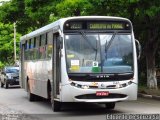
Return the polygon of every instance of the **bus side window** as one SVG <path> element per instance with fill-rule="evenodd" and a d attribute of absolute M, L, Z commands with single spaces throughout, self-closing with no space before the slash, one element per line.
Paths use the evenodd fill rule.
<path fill-rule="evenodd" d="M 29 50 L 31 47 L 31 39 L 29 39 Z"/>
<path fill-rule="evenodd" d="M 48 33 L 46 33 L 45 36 L 46 36 L 45 45 L 45 59 L 47 59 L 48 58 L 47 53 L 47 49 L 48 37 Z"/>
<path fill-rule="evenodd" d="M 38 53 L 39 51 L 39 56 L 38 56 L 40 60 L 42 58 L 41 45 L 42 41 L 41 43 L 41 36 L 40 34 L 39 44 Z"/>
<path fill-rule="evenodd" d="M 33 60 L 34 60 L 34 38 L 33 38 L 29 40 L 29 48 L 30 48 L 29 52 L 30 58 L 28 59 Z"/>
<path fill-rule="evenodd" d="M 39 50 L 40 40 L 40 36 L 38 36 L 34 39 L 36 39 L 35 49 L 35 53 L 36 55 L 35 57 L 38 61 L 39 57 Z"/>
<path fill-rule="evenodd" d="M 28 54 L 28 60 L 31 60 L 31 39 L 29 39 L 29 43 Z"/>
<path fill-rule="evenodd" d="M 41 35 L 40 40 L 40 44 L 41 42 L 39 50 L 40 54 L 40 59 L 45 59 L 46 52 L 45 54 L 46 48 L 45 49 L 46 41 L 46 34 L 42 34 L 44 35 Z"/>
<path fill-rule="evenodd" d="M 52 53 L 53 43 L 53 36 L 52 31 L 51 31 L 47 33 L 47 58 L 51 59 L 50 58 L 52 57 Z"/>
<path fill-rule="evenodd" d="M 33 48 L 34 46 L 33 55 L 33 59 L 36 60 L 38 58 L 36 57 L 37 55 L 36 41 L 36 37 L 34 37 L 33 42 Z"/>
<path fill-rule="evenodd" d="M 36 37 L 34 37 L 33 43 L 34 45 L 34 49 L 36 46 Z"/>
<path fill-rule="evenodd" d="M 29 60 L 29 50 L 28 52 L 29 47 L 28 40 L 26 40 L 25 43 L 25 60 Z"/>

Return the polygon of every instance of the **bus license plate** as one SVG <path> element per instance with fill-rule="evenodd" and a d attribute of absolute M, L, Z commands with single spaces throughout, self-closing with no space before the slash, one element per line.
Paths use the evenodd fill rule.
<path fill-rule="evenodd" d="M 108 96 L 109 94 L 109 92 L 107 91 L 97 91 L 96 94 L 96 96 Z"/>

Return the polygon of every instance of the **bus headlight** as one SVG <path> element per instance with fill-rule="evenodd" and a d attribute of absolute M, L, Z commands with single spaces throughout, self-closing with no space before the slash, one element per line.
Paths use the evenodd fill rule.
<path fill-rule="evenodd" d="M 70 84 L 75 87 L 80 88 L 82 87 L 82 85 L 72 82 Z"/>
<path fill-rule="evenodd" d="M 122 85 L 121 84 L 117 84 L 116 87 L 117 88 L 122 88 Z"/>
<path fill-rule="evenodd" d="M 87 85 L 82 85 L 82 89 L 89 89 L 89 86 Z"/>
<path fill-rule="evenodd" d="M 72 87 L 73 86 L 79 88 L 85 89 L 89 89 L 89 86 L 87 85 L 82 85 L 72 82 L 70 83 Z"/>

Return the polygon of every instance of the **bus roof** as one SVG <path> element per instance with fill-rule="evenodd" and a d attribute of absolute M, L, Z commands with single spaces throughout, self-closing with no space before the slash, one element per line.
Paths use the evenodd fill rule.
<path fill-rule="evenodd" d="M 125 20 L 130 22 L 130 20 L 126 18 L 120 17 L 106 16 L 79 16 L 75 17 L 72 17 L 62 18 L 45 26 L 38 29 L 30 33 L 25 35 L 20 38 L 21 41 L 32 38 L 33 37 L 39 34 L 39 35 L 42 34 L 47 31 L 51 30 L 55 27 L 58 27 L 59 26 L 62 31 L 63 29 L 63 25 L 65 21 L 73 19 L 80 19 L 78 20 L 83 19 L 91 19 L 95 20 L 98 19 L 96 20 L 101 19 L 106 19 L 110 20 L 108 19 L 113 20 L 113 19 L 116 20 Z"/>

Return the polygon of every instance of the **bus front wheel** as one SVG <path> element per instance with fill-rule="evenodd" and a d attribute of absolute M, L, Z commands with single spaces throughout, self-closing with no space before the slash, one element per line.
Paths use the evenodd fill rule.
<path fill-rule="evenodd" d="M 61 103 L 59 101 L 55 101 L 55 99 L 52 103 L 52 109 L 55 113 L 56 112 L 60 111 L 61 107 Z"/>
<path fill-rule="evenodd" d="M 114 109 L 115 107 L 115 102 L 108 102 L 110 103 L 105 103 L 105 104 L 106 109 L 110 110 L 108 109 Z"/>

